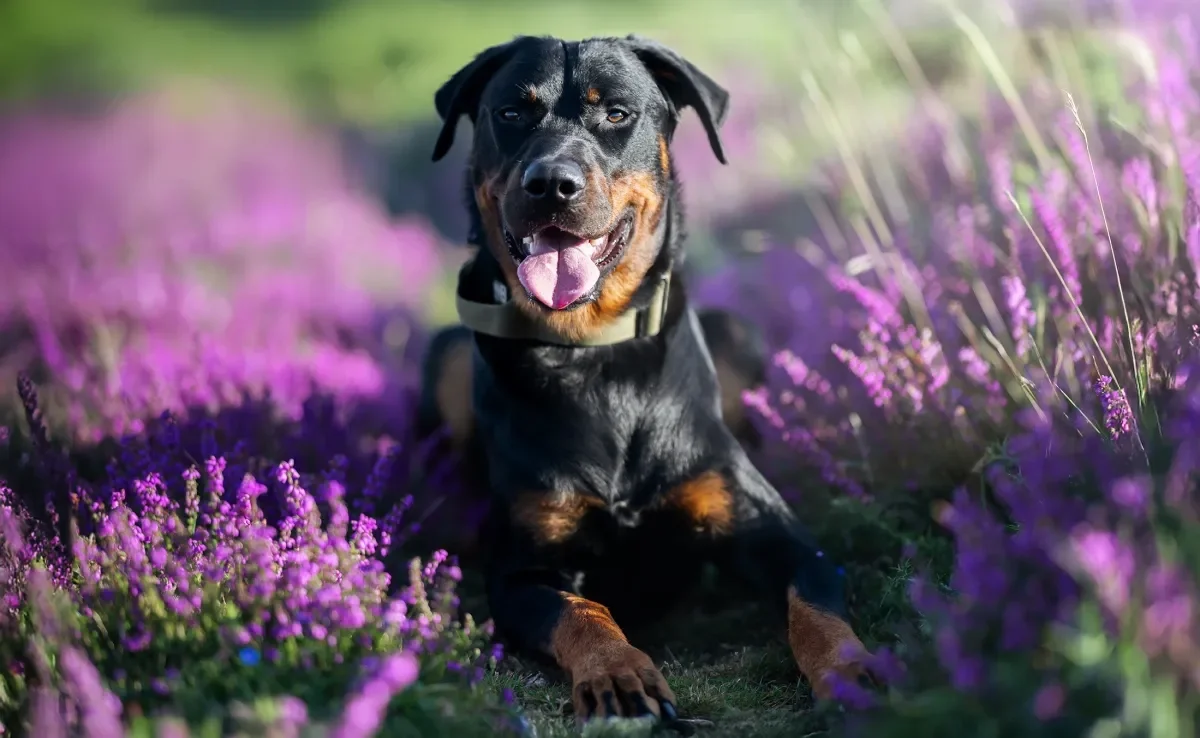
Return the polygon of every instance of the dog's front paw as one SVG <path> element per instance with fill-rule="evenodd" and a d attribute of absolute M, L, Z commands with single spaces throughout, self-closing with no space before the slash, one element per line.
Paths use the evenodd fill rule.
<path fill-rule="evenodd" d="M 860 688 L 870 687 L 875 680 L 870 664 L 872 657 L 847 622 L 831 612 L 804 602 L 793 589 L 789 594 L 789 623 L 788 640 L 801 672 L 809 681 L 814 696 L 818 699 L 829 699 L 837 696 L 839 685 L 853 685 Z"/>
<path fill-rule="evenodd" d="M 827 700 L 835 698 L 839 692 L 839 685 L 854 685 L 859 688 L 868 689 L 876 685 L 879 681 L 867 664 L 870 655 L 855 644 L 848 644 L 837 653 L 830 656 L 824 668 L 810 678 L 813 695 L 816 699 Z"/>
<path fill-rule="evenodd" d="M 675 706 L 675 697 L 662 673 L 645 653 L 627 643 L 612 642 L 589 655 L 571 674 L 573 684 L 572 699 L 577 720 L 585 721 L 594 717 L 633 717 L 654 716 L 672 722 L 678 718 Z"/>

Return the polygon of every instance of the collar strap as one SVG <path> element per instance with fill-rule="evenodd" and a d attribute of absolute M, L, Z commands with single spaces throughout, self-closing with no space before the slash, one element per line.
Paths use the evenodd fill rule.
<path fill-rule="evenodd" d="M 460 323 L 473 331 L 500 338 L 529 340 L 565 346 L 590 347 L 611 345 L 634 339 L 657 335 L 663 327 L 670 290 L 670 275 L 668 271 L 657 283 L 648 306 L 637 310 L 627 310 L 597 333 L 581 339 L 567 338 L 552 330 L 545 324 L 529 317 L 510 299 L 500 304 L 482 303 L 468 300 L 456 291 L 456 305 Z"/>

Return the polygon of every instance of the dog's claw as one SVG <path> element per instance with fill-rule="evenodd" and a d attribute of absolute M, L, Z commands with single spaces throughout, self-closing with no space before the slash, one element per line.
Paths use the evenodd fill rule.
<path fill-rule="evenodd" d="M 640 717 L 653 716 L 654 712 L 650 708 L 645 698 L 640 695 L 635 695 L 634 700 L 634 705 L 636 709 L 637 716 Z"/>
<path fill-rule="evenodd" d="M 608 717 L 615 717 L 620 714 L 617 704 L 615 692 L 610 691 L 605 691 L 602 696 L 602 700 Z"/>
<path fill-rule="evenodd" d="M 627 643 L 621 642 L 619 646 L 610 647 L 600 652 L 604 656 L 591 659 L 581 668 L 574 669 L 571 674 L 573 682 L 572 699 L 575 713 L 583 722 L 595 717 L 625 717 L 629 718 L 659 715 L 666 715 L 668 720 L 674 719 L 677 713 L 669 702 L 675 698 L 661 672 L 645 654 Z M 665 711 L 658 708 L 661 703 L 667 705 Z"/>
<path fill-rule="evenodd" d="M 665 720 L 673 722 L 678 720 L 678 715 L 675 707 L 670 701 L 664 700 L 661 703 L 661 707 L 662 715 Z"/>

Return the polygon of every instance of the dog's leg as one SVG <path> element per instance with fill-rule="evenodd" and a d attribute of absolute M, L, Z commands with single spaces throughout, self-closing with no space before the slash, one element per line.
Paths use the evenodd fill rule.
<path fill-rule="evenodd" d="M 766 344 L 757 326 L 733 313 L 718 309 L 698 311 L 702 332 L 715 366 L 720 393 L 723 419 L 738 440 L 747 448 L 757 448 L 761 440 L 758 433 L 747 416 L 742 397 L 744 391 L 758 387 L 764 383 L 767 358 Z"/>
<path fill-rule="evenodd" d="M 468 495 L 486 499 L 486 467 L 475 431 L 475 416 L 473 402 L 474 341 L 471 331 L 463 326 L 456 325 L 439 330 L 433 337 L 422 362 L 420 395 L 417 407 L 414 430 L 418 440 L 428 439 L 440 432 L 446 433 L 443 449 L 449 450 L 458 458 L 456 462 Z"/>
<path fill-rule="evenodd" d="M 449 495 L 443 486 L 427 490 L 436 497 L 420 500 L 433 506 L 421 527 L 420 540 L 438 548 L 448 548 L 460 555 L 469 555 L 476 547 L 478 530 L 463 521 L 465 516 L 475 519 L 476 513 L 487 506 L 486 464 L 476 436 L 472 393 L 474 341 L 471 330 L 455 324 L 434 334 L 422 361 L 420 394 L 416 410 L 414 429 L 417 442 L 429 441 L 433 444 L 429 451 L 439 462 L 453 464 L 456 480 L 461 486 L 461 493 Z"/>
<path fill-rule="evenodd" d="M 439 330 L 432 338 L 421 365 L 421 391 L 417 409 L 416 430 L 418 436 L 427 437 L 445 428 L 454 447 L 460 449 L 466 446 L 474 429 L 474 415 L 472 407 L 472 360 L 474 348 L 471 331 L 459 324 Z"/>
<path fill-rule="evenodd" d="M 784 500 L 743 455 L 725 475 L 737 510 L 722 565 L 729 571 L 774 604 L 786 606 L 788 642 L 799 669 L 809 682 L 816 698 L 832 697 L 831 677 L 835 676 L 869 684 L 870 678 L 863 664 L 866 649 L 847 621 L 843 571 L 810 542 L 806 533 Z"/>
<path fill-rule="evenodd" d="M 572 697 L 576 718 L 582 721 L 594 717 L 655 715 L 669 721 L 677 719 L 674 696 L 665 678 L 647 654 L 631 645 L 605 606 L 579 596 L 577 589 L 565 574 L 541 569 L 514 571 L 499 562 L 493 562 L 494 570 L 488 577 L 489 599 L 493 619 L 499 633 L 517 650 L 549 656 L 569 677 L 572 684 Z"/>

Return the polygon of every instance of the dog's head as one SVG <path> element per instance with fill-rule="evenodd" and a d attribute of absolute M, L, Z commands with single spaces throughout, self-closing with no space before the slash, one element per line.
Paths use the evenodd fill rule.
<path fill-rule="evenodd" d="M 437 161 L 451 148 L 458 119 L 467 114 L 474 124 L 471 182 L 486 245 L 501 266 L 510 292 L 522 310 L 566 335 L 586 336 L 624 312 L 662 250 L 664 216 L 672 185 L 669 143 L 681 110 L 689 106 L 698 113 L 716 157 L 725 162 L 718 131 L 727 110 L 728 93 L 680 55 L 656 42 L 632 36 L 569 42 L 543 37 L 523 37 L 485 50 L 440 88 L 434 101 L 444 123 L 432 157 Z"/>

